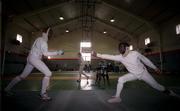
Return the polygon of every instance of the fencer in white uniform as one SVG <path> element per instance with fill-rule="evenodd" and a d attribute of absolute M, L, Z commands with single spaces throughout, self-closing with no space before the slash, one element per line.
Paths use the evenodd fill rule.
<path fill-rule="evenodd" d="M 64 53 L 63 50 L 55 51 L 51 51 L 53 52 L 48 51 L 48 43 L 47 45 L 48 39 L 50 39 L 52 36 L 52 30 L 49 28 L 47 28 L 43 30 L 42 37 L 38 37 L 35 41 L 32 46 L 29 54 L 27 58 L 27 63 L 23 71 L 20 75 L 15 77 L 8 85 L 5 89 L 5 92 L 10 93 L 11 93 L 11 91 L 12 87 L 22 80 L 24 79 L 30 74 L 34 67 L 38 69 L 38 70 L 44 74 L 44 76 L 42 80 L 42 86 L 40 94 L 41 99 L 44 100 L 49 100 L 52 98 L 50 97 L 49 97 L 46 91 L 48 86 L 49 86 L 50 78 L 52 74 L 52 73 L 43 61 L 41 60 L 43 55 L 45 56 L 62 55 Z"/>
<path fill-rule="evenodd" d="M 79 52 L 78 54 L 80 66 L 79 67 L 79 79 L 76 81 L 79 82 L 81 81 L 81 75 L 84 75 L 87 79 L 88 82 L 89 76 L 84 73 L 85 62 L 82 57 L 82 54 Z"/>
<path fill-rule="evenodd" d="M 119 77 L 117 87 L 116 93 L 112 98 L 107 101 L 110 103 L 122 102 L 121 101 L 120 95 L 123 87 L 123 84 L 129 81 L 137 80 L 141 80 L 145 82 L 155 89 L 156 89 L 170 95 L 175 96 L 177 95 L 172 91 L 167 89 L 163 86 L 158 83 L 149 73 L 146 68 L 145 65 L 153 69 L 158 73 L 160 73 L 160 70 L 147 58 L 138 52 L 136 51 L 130 51 L 129 48 L 129 44 L 127 43 L 120 43 L 119 46 L 119 50 L 120 54 L 119 55 L 115 55 L 99 54 L 95 52 L 92 52 L 92 55 L 96 57 L 99 57 L 105 59 L 116 61 L 120 62 L 125 66 L 129 73 L 128 73 L 123 76 Z"/>

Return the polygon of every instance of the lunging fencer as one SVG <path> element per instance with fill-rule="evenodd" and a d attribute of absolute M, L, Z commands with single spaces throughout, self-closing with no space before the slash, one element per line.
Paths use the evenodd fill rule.
<path fill-rule="evenodd" d="M 77 82 L 81 82 L 81 75 L 84 75 L 86 78 L 88 83 L 89 76 L 84 73 L 85 62 L 82 57 L 82 55 L 79 51 L 78 55 L 79 59 L 79 65 L 80 63 L 79 70 L 79 80 L 78 78 Z"/>
<path fill-rule="evenodd" d="M 48 56 L 59 55 L 63 55 L 64 53 L 64 51 L 63 50 L 55 51 L 48 51 L 48 40 L 52 38 L 53 37 L 52 35 L 53 33 L 51 28 L 47 28 L 43 30 L 42 35 L 42 36 L 37 38 L 33 44 L 31 48 L 30 52 L 27 58 L 27 63 L 23 71 L 20 75 L 15 77 L 8 85 L 5 89 L 5 92 L 11 94 L 12 94 L 11 90 L 13 87 L 14 86 L 22 80 L 24 79 L 30 74 L 34 67 L 38 69 L 38 70 L 44 74 L 44 76 L 42 80 L 42 85 L 40 94 L 40 98 L 45 101 L 51 100 L 51 97 L 48 96 L 47 91 L 48 85 L 49 87 L 50 78 L 52 74 L 52 73 L 46 65 L 41 59 L 42 59 L 42 56 Z"/>
<path fill-rule="evenodd" d="M 155 72 L 160 73 L 162 72 L 147 58 L 138 52 L 136 51 L 130 51 L 129 48 L 129 44 L 127 43 L 120 43 L 119 46 L 119 50 L 120 54 L 118 55 L 116 55 L 100 54 L 93 51 L 92 54 L 93 56 L 105 59 L 116 61 L 120 62 L 125 66 L 129 73 L 126 74 L 126 75 L 119 77 L 117 86 L 116 93 L 113 97 L 108 100 L 109 103 L 116 103 L 121 102 L 121 100 L 120 96 L 124 83 L 135 80 L 141 80 L 145 82 L 155 89 L 160 91 L 171 96 L 179 97 L 178 95 L 173 92 L 173 91 L 166 88 L 160 84 L 150 75 L 145 66 L 145 65 L 155 70 Z"/>

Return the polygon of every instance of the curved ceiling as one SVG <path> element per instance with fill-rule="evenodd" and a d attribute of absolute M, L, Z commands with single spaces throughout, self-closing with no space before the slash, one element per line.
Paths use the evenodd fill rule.
<path fill-rule="evenodd" d="M 152 29 L 152 25 L 154 24 L 158 25 L 170 19 L 178 14 L 180 10 L 176 3 L 172 3 L 174 2 L 169 0 L 164 1 L 160 0 L 7 0 L 3 3 L 5 8 L 4 13 L 6 13 L 8 17 L 8 22 L 12 22 L 29 32 L 33 32 L 38 31 L 45 27 L 50 26 L 54 28 L 55 31 L 57 27 L 62 31 L 66 30 L 64 29 L 75 30 L 81 28 L 87 30 L 95 31 L 101 33 L 106 30 L 108 33 L 107 35 L 111 37 L 119 40 L 127 37 L 133 38 L 131 37 L 137 37 L 141 35 L 145 32 Z M 110 19 L 114 18 L 116 22 L 110 23 Z M 61 16 L 65 17 L 63 21 L 60 21 L 59 18 Z"/>

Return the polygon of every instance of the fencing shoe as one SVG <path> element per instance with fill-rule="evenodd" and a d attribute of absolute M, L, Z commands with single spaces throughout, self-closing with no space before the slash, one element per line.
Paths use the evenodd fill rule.
<path fill-rule="evenodd" d="M 120 103 L 121 102 L 121 98 L 117 97 L 114 97 L 110 99 L 106 102 L 111 103 Z"/>
<path fill-rule="evenodd" d="M 40 99 L 44 101 L 49 101 L 53 99 L 47 95 L 49 94 L 45 93 L 44 94 L 40 94 Z"/>

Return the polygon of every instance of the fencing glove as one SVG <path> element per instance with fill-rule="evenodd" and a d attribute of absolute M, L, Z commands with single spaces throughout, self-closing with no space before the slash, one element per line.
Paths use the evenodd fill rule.
<path fill-rule="evenodd" d="M 64 53 L 64 51 L 63 50 L 59 50 L 58 53 L 58 55 L 63 55 Z"/>

